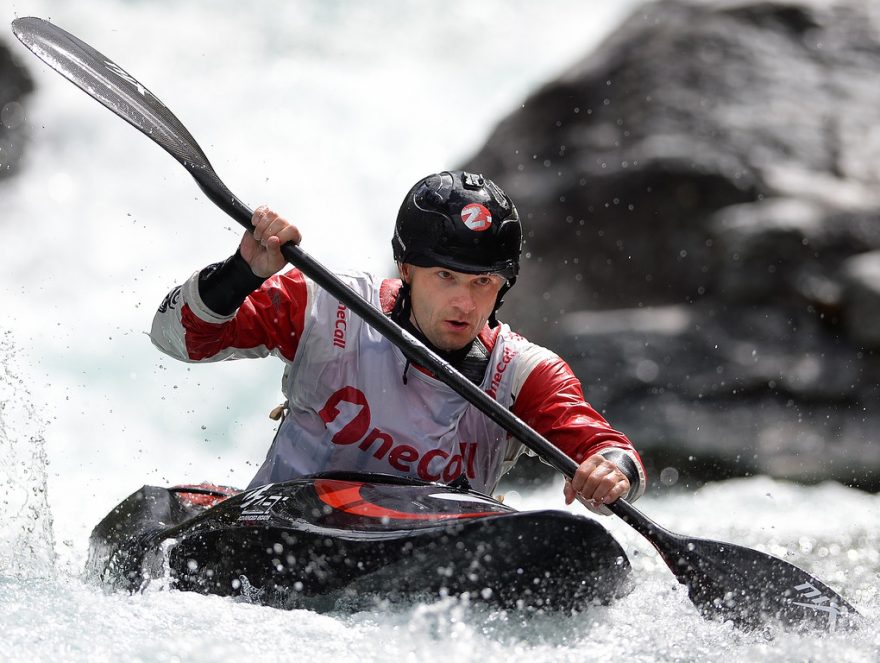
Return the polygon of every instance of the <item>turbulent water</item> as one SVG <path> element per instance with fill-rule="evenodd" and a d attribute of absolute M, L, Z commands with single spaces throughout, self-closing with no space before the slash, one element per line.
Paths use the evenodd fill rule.
<path fill-rule="evenodd" d="M 353 615 L 288 612 L 154 588 L 135 596 L 107 593 L 81 578 L 89 530 L 115 503 L 141 485 L 204 480 L 243 486 L 254 472 L 273 432 L 266 414 L 278 401 L 279 366 L 268 361 L 193 367 L 163 359 L 143 335 L 164 292 L 194 270 L 233 251 L 239 231 L 206 201 L 185 171 L 156 146 L 40 64 L 5 32 L 6 40 L 35 75 L 39 89 L 26 106 L 31 145 L 15 177 L 1 182 L 0 255 L 0 504 L 0 657 L 4 660 L 80 660 L 209 661 L 248 656 L 271 660 L 381 660 L 720 660 L 739 659 L 872 661 L 880 658 L 878 576 L 880 572 L 879 498 L 832 484 L 808 487 L 757 478 L 709 485 L 700 491 L 646 498 L 640 506 L 674 531 L 735 542 L 782 556 L 819 576 L 857 606 L 866 621 L 854 634 L 745 633 L 701 619 L 647 543 L 615 518 L 604 520 L 632 559 L 636 584 L 631 594 L 613 605 L 574 615 L 524 615 L 493 612 L 459 599 L 405 608 L 386 606 Z M 300 222 L 308 251 L 330 266 L 390 271 L 389 227 L 403 191 L 420 175 L 462 162 L 483 140 L 495 120 L 521 102 L 529 90 L 582 55 L 638 2 L 598 0 L 395 2 L 294 1 L 232 2 L 104 0 L 75 8 L 66 2 L 10 0 L 0 8 L 0 25 L 27 14 L 51 19 L 104 52 L 148 86 L 190 129 L 232 191 L 252 205 L 268 202 Z M 521 508 L 562 506 L 558 484 L 521 496 Z M 16 123 L 22 114 L 8 108 L 4 121 Z"/>

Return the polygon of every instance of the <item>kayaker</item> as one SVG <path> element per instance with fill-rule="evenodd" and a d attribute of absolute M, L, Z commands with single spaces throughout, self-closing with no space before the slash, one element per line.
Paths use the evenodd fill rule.
<path fill-rule="evenodd" d="M 411 365 L 400 350 L 294 268 L 283 272 L 286 263 L 279 246 L 302 241 L 301 230 L 275 211 L 263 205 L 253 213 L 253 232 L 245 232 L 234 256 L 198 271 L 168 294 L 154 317 L 150 338 L 163 352 L 189 363 L 274 355 L 285 363 L 282 386 L 285 397 L 278 430 L 264 462 L 249 488 L 328 470 L 374 471 L 449 483 L 465 477 L 471 487 L 489 494 L 526 448 L 451 389 L 419 367 Z M 392 244 L 400 279 L 386 279 L 357 271 L 339 275 L 341 279 L 580 464 L 563 491 L 567 504 L 578 498 L 594 511 L 622 496 L 632 501 L 645 492 L 645 471 L 632 444 L 585 401 L 580 382 L 559 356 L 517 334 L 496 318 L 503 297 L 517 280 L 523 232 L 515 205 L 492 180 L 473 173 L 450 171 L 424 177 L 408 192 L 397 217 Z"/>

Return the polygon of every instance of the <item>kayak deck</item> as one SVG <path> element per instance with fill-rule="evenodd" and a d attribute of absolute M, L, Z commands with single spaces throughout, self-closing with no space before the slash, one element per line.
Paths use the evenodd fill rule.
<path fill-rule="evenodd" d="M 119 504 L 92 532 L 87 570 L 111 586 L 136 592 L 155 578 L 165 578 L 177 589 L 224 596 L 238 596 L 267 606 L 324 610 L 361 608 L 377 601 L 411 601 L 466 594 L 473 599 L 507 609 L 577 610 L 596 603 L 607 603 L 628 591 L 630 565 L 622 548 L 596 520 L 560 511 L 519 512 L 475 491 L 379 475 L 335 473 L 275 484 L 228 497 L 210 508 L 192 501 L 193 493 L 146 486 Z"/>

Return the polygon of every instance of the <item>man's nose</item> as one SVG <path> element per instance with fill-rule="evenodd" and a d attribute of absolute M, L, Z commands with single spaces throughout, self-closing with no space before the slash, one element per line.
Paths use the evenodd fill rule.
<path fill-rule="evenodd" d="M 471 313 L 476 307 L 476 303 L 469 289 L 465 287 L 458 287 L 452 299 L 452 305 L 464 312 Z"/>

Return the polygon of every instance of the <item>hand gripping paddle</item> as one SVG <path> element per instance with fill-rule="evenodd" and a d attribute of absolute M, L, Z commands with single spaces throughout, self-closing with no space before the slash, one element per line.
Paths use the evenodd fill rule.
<path fill-rule="evenodd" d="M 679 535 L 665 530 L 623 499 L 607 507 L 642 534 L 659 552 L 680 583 L 686 586 L 691 600 L 705 617 L 732 621 L 739 627 L 752 628 L 771 623 L 797 628 L 817 628 L 831 630 L 854 623 L 857 612 L 846 600 L 810 574 L 777 557 L 737 545 Z M 119 66 L 76 37 L 49 22 L 32 16 L 13 20 L 13 32 L 24 45 L 63 76 L 156 142 L 188 170 L 209 199 L 249 231 L 252 211 L 226 188 L 189 132 L 159 99 Z M 288 243 L 281 248 L 286 259 L 396 345 L 410 361 L 424 367 L 563 474 L 571 479 L 578 464 L 502 406 L 346 285 L 297 246 Z"/>

